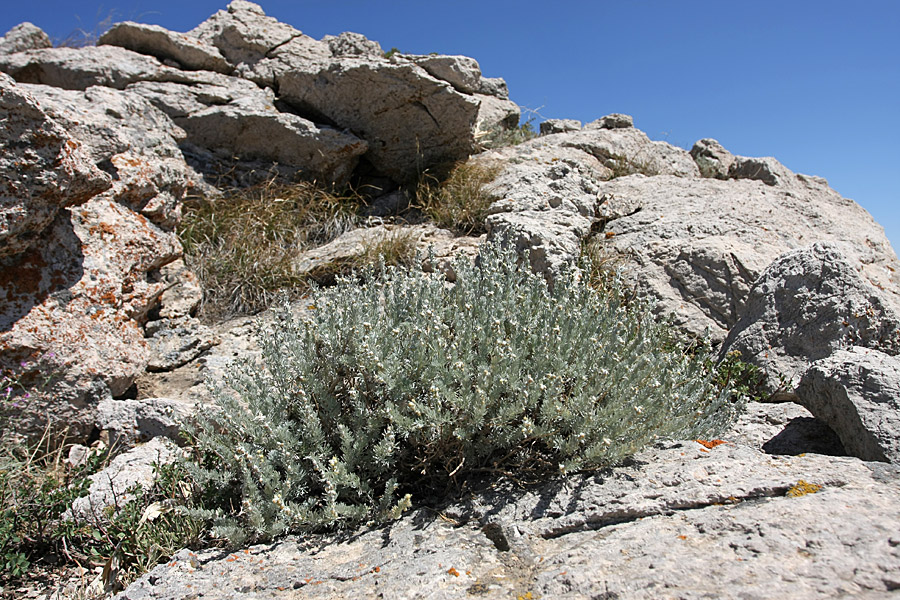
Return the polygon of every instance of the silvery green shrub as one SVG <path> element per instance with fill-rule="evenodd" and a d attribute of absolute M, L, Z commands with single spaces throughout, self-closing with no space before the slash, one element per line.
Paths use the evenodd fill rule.
<path fill-rule="evenodd" d="M 633 302 L 627 307 L 614 280 L 602 294 L 579 282 L 575 274 L 561 276 L 551 290 L 542 278 L 517 265 L 515 253 L 486 244 L 476 266 L 459 259 L 455 285 L 420 270 L 383 269 L 375 276 L 341 281 L 334 287 L 313 292 L 300 318 L 285 308 L 259 334 L 263 360 L 234 369 L 216 395 L 220 410 L 204 415 L 192 432 L 197 458 L 191 470 L 205 497 L 205 515 L 215 517 L 217 533 L 236 542 L 266 539 L 286 531 L 306 531 L 394 518 L 416 498 L 478 474 L 547 474 L 615 465 L 658 436 L 686 439 L 714 435 L 728 424 L 740 406 L 713 383 L 708 349 L 685 351 L 666 324 L 656 323 L 646 306 Z"/>

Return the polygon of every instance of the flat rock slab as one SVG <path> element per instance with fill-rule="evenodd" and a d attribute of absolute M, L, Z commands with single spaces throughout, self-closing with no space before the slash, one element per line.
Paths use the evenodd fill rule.
<path fill-rule="evenodd" d="M 291 538 L 230 553 L 219 550 L 180 553 L 171 561 L 152 570 L 117 597 L 121 600 L 185 600 L 201 593 L 206 599 L 333 598 L 367 597 L 404 598 L 519 597 L 530 593 L 532 598 L 768 598 L 776 595 L 795 598 L 825 598 L 837 595 L 882 594 L 900 588 L 900 534 L 895 527 L 900 517 L 900 472 L 893 466 L 825 456 L 771 457 L 746 446 L 723 444 L 709 448 L 696 442 L 672 442 L 641 452 L 630 465 L 588 476 L 569 477 L 530 492 L 499 487 L 438 511 L 418 510 L 385 527 L 342 537 Z"/>

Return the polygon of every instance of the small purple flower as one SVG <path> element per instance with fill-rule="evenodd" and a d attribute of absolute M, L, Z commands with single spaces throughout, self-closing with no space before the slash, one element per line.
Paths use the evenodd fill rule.
<path fill-rule="evenodd" d="M 22 368 L 26 368 L 28 365 L 28 363 L 26 361 L 23 361 L 19 363 Z"/>
<path fill-rule="evenodd" d="M 31 397 L 30 393 L 25 392 L 27 393 L 24 394 L 24 398 L 29 398 Z"/>

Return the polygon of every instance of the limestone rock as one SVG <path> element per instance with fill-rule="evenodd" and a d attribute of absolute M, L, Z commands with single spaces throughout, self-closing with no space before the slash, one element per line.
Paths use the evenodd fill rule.
<path fill-rule="evenodd" d="M 169 371 L 188 363 L 196 358 L 220 341 L 209 327 L 201 324 L 198 320 L 191 317 L 185 316 L 173 319 L 163 319 L 149 323 L 145 331 L 148 337 L 149 353 L 147 367 L 148 371 Z"/>
<path fill-rule="evenodd" d="M 368 150 L 368 144 L 357 137 L 327 126 L 319 127 L 312 122 L 297 115 L 277 111 L 272 103 L 273 98 L 260 89 L 255 94 L 229 104 L 211 106 L 177 120 L 188 130 L 190 142 L 215 151 L 224 152 L 228 159 L 235 156 L 245 159 L 259 159 L 292 167 L 301 171 L 304 177 L 343 186 L 348 180 L 360 156 Z"/>
<path fill-rule="evenodd" d="M 513 102 L 492 96 L 476 94 L 474 96 L 480 103 L 476 122 L 476 126 L 479 131 L 504 130 L 514 129 L 518 126 L 521 114 L 519 106 Z"/>
<path fill-rule="evenodd" d="M 189 416 L 191 406 L 165 398 L 146 398 L 139 400 L 123 400 L 105 399 L 98 403 L 97 427 L 101 430 L 101 437 L 105 436 L 110 448 L 131 448 L 138 444 L 145 443 L 158 437 L 164 437 L 177 443 L 181 441 L 179 435 L 182 425 Z"/>
<path fill-rule="evenodd" d="M 58 89 L 46 86 L 23 84 L 42 104 L 46 111 L 75 137 L 84 143 L 86 150 L 97 164 L 113 175 L 112 187 L 104 196 L 131 208 L 165 229 L 171 230 L 180 217 L 180 203 L 189 189 L 199 184 L 200 177 L 185 162 L 178 143 L 186 134 L 165 115 L 140 96 L 104 87 L 92 87 L 82 91 Z"/>
<path fill-rule="evenodd" d="M 582 126 L 581 122 L 573 119 L 548 119 L 540 124 L 540 128 L 539 130 L 541 135 L 547 135 L 557 133 L 562 133 L 572 131 L 577 131 L 581 130 Z"/>
<path fill-rule="evenodd" d="M 417 510 L 384 527 L 344 536 L 292 538 L 229 555 L 213 550 L 181 555 L 143 576 L 118 596 L 119 600 L 173 600 L 203 589 L 204 598 L 223 599 L 249 593 L 258 598 L 274 598 L 291 589 L 309 598 L 353 597 L 382 594 L 386 597 L 415 597 L 427 588 L 430 598 L 457 598 L 471 595 L 485 598 L 534 597 L 552 598 L 769 597 L 776 595 L 806 598 L 886 593 L 900 585 L 900 563 L 895 524 L 900 515 L 900 475 L 895 467 L 861 462 L 856 459 L 815 456 L 773 457 L 743 446 L 724 444 L 709 449 L 695 442 L 673 442 L 645 450 L 629 465 L 591 475 L 564 478 L 528 492 L 501 485 L 439 510 Z"/>
<path fill-rule="evenodd" d="M 167 286 L 160 299 L 160 309 L 158 314 L 161 319 L 174 319 L 187 316 L 193 316 L 201 304 L 203 297 L 203 292 L 198 277 L 184 264 L 183 260 L 179 259 L 160 268 L 160 278 Z"/>
<path fill-rule="evenodd" d="M 383 57 L 384 53 L 378 42 L 369 40 L 361 34 L 350 32 L 344 32 L 337 36 L 324 36 L 321 41 L 327 43 L 334 57 L 351 56 L 376 57 Z"/>
<path fill-rule="evenodd" d="M 810 411 L 799 405 L 791 402 L 772 403 L 751 401 L 747 403 L 746 408 L 723 438 L 775 455 L 796 455 L 811 453 L 835 456 L 846 456 L 847 452 L 844 448 L 837 434 L 821 420 L 814 417 Z"/>
<path fill-rule="evenodd" d="M 537 145 L 560 146 L 577 148 L 591 154 L 614 172 L 615 177 L 638 173 L 649 176 L 660 175 L 672 175 L 696 179 L 700 174 L 696 164 L 687 151 L 662 141 L 651 141 L 644 132 L 632 127 L 614 127 L 610 125 L 621 121 L 613 121 L 608 125 L 601 119 L 599 123 L 595 121 L 584 126 L 583 130 L 544 136 L 532 142 Z"/>
<path fill-rule="evenodd" d="M 465 236 L 456 238 L 450 231 L 440 229 L 430 224 L 409 226 L 395 225 L 380 225 L 352 230 L 343 234 L 331 242 L 300 254 L 294 262 L 294 270 L 297 274 L 318 279 L 324 276 L 327 281 L 332 274 L 370 262 L 379 253 L 379 246 L 386 243 L 395 244 L 409 243 L 412 254 L 419 252 L 427 271 L 441 270 L 451 282 L 455 279 L 452 263 L 458 253 L 474 258 L 479 239 Z M 428 261 L 429 251 L 432 255 L 433 262 Z"/>
<path fill-rule="evenodd" d="M 735 179 L 742 179 L 759 180 L 770 186 L 787 185 L 793 182 L 798 176 L 790 171 L 774 158 L 770 157 L 755 158 L 735 156 L 728 170 L 728 177 Z"/>
<path fill-rule="evenodd" d="M 490 78 L 482 77 L 478 91 L 480 94 L 494 96 L 503 99 L 509 99 L 509 94 L 508 87 L 505 80 L 502 78 Z"/>
<path fill-rule="evenodd" d="M 704 138 L 695 143 L 690 152 L 697 164 L 701 174 L 703 177 L 720 179 L 728 179 L 731 166 L 736 158 L 715 140 L 710 138 Z"/>
<path fill-rule="evenodd" d="M 24 22 L 9 30 L 3 37 L 0 37 L 0 55 L 5 54 L 10 54 L 27 50 L 46 48 L 52 47 L 52 43 L 46 33 L 38 27 L 29 22 Z"/>
<path fill-rule="evenodd" d="M 163 61 L 167 60 L 174 61 L 184 69 L 214 71 L 227 74 L 233 69 L 215 46 L 203 42 L 189 35 L 170 31 L 162 27 L 131 22 L 119 22 L 103 34 L 97 42 L 101 45 L 109 45 L 122 47 L 142 54 L 151 55 Z"/>
<path fill-rule="evenodd" d="M 867 281 L 885 291 L 890 301 L 895 303 L 900 289 L 900 265 L 881 229 L 863 209 L 812 178 L 799 179 L 790 187 L 766 185 L 758 181 L 721 181 L 713 179 L 693 180 L 669 176 L 643 177 L 636 175 L 601 183 L 599 193 L 604 199 L 598 212 L 605 221 L 601 241 L 602 249 L 619 262 L 638 294 L 655 300 L 657 313 L 672 317 L 679 328 L 702 337 L 708 329 L 714 342 L 720 342 L 746 312 L 750 288 L 766 267 L 782 253 L 818 241 L 834 241 Z M 745 354 L 746 359 L 768 350 L 764 344 Z"/>
<path fill-rule="evenodd" d="M 0 177 L 0 257 L 16 254 L 25 250 L 37 240 L 61 208 L 82 203 L 111 186 L 110 178 L 95 166 L 82 144 L 74 140 L 59 123 L 50 117 L 29 90 L 17 84 L 7 76 L 0 74 Z"/>
<path fill-rule="evenodd" d="M 0 71 L 7 73 L 21 83 L 41 84 L 71 90 L 82 90 L 96 85 L 122 89 L 130 83 L 143 80 L 167 80 L 173 77 L 177 78 L 177 70 L 165 66 L 155 58 L 114 46 L 90 46 L 82 48 L 53 48 L 30 50 L 9 55 L 0 55 Z"/>
<path fill-rule="evenodd" d="M 0 306 L 0 368 L 20 373 L 23 383 L 36 388 L 27 404 L 14 417 L 15 430 L 23 435 L 41 434 L 47 419 L 70 428 L 69 439 L 76 442 L 86 437 L 94 427 L 96 404 L 103 397 L 123 395 L 146 366 L 149 354 L 139 322 L 157 301 L 166 284 L 148 281 L 148 273 L 177 258 L 182 252 L 176 238 L 120 204 L 106 199 L 93 199 L 86 203 L 60 212 L 46 232 L 43 243 L 17 255 L 0 259 L 0 287 L 7 298 Z"/>
<path fill-rule="evenodd" d="M 134 448 L 114 458 L 108 467 L 90 477 L 92 481 L 87 495 L 74 501 L 70 511 L 75 515 L 96 523 L 105 523 L 108 519 L 104 511 L 106 507 L 123 505 L 133 498 L 127 491 L 136 485 L 149 488 L 155 480 L 156 466 L 173 463 L 178 455 L 178 447 L 170 440 L 163 437 L 156 437 L 148 443 Z"/>
<path fill-rule="evenodd" d="M 473 151 L 474 131 L 480 104 L 474 97 L 457 92 L 447 83 L 433 78 L 422 68 L 410 63 L 394 64 L 382 59 L 360 58 L 343 58 L 324 61 L 295 63 L 289 71 L 278 77 L 278 88 L 282 99 L 313 119 L 332 123 L 367 141 L 369 148 L 366 157 L 378 171 L 400 181 L 406 181 L 417 175 L 424 166 L 465 158 Z"/>
<path fill-rule="evenodd" d="M 333 56 L 329 43 L 312 39 L 291 26 L 266 15 L 259 5 L 242 0 L 235 0 L 229 4 L 226 10 L 220 10 L 187 34 L 203 42 L 215 46 L 235 69 L 234 73 L 263 86 L 275 87 L 278 76 L 286 72 L 296 63 L 329 59 Z"/>
<path fill-rule="evenodd" d="M 814 363 L 804 375 L 796 392 L 798 401 L 837 432 L 848 452 L 864 460 L 900 463 L 900 358 L 873 349 L 853 347 L 846 350 L 839 350 L 830 356 Z"/>
<path fill-rule="evenodd" d="M 520 145 L 480 154 L 475 160 L 502 165 L 502 171 L 487 188 L 495 200 L 491 207 L 491 214 L 486 221 L 490 239 L 501 239 L 515 246 L 519 252 L 529 251 L 532 268 L 551 279 L 571 265 L 581 252 L 581 240 L 589 234 L 598 206 L 597 194 L 599 183 L 610 176 L 611 172 L 591 154 L 572 147 L 538 144 L 533 140 Z"/>
<path fill-rule="evenodd" d="M 854 346 L 880 350 L 892 355 L 900 354 L 900 317 L 885 301 L 877 290 L 863 280 L 853 264 L 833 244 L 817 243 L 809 247 L 787 252 L 769 265 L 754 284 L 739 322 L 733 327 L 723 345 L 722 352 L 738 350 L 745 360 L 765 369 L 768 389 L 787 399 L 792 399 L 795 385 L 811 363 L 827 357 L 836 351 Z"/>
<path fill-rule="evenodd" d="M 612 113 L 614 114 L 607 115 L 585 125 L 585 129 L 625 129 L 634 127 L 633 119 L 630 115 L 617 113 Z"/>
<path fill-rule="evenodd" d="M 476 60 L 465 56 L 431 55 L 419 56 L 403 55 L 412 59 L 414 63 L 425 69 L 431 76 L 449 83 L 457 90 L 465 94 L 474 94 L 480 90 L 481 74 L 480 66 Z"/>

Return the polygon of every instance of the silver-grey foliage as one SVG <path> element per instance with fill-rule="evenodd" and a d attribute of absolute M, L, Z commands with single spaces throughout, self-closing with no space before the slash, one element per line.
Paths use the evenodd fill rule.
<path fill-rule="evenodd" d="M 418 271 L 388 269 L 361 282 L 346 280 L 310 296 L 310 316 L 299 321 L 284 310 L 271 327 L 261 331 L 262 363 L 234 370 L 216 395 L 222 411 L 207 415 L 193 432 L 201 466 L 191 467 L 210 507 L 218 504 L 217 533 L 236 541 L 268 538 L 288 530 L 303 531 L 394 517 L 410 504 L 410 491 L 418 497 L 475 474 L 568 472 L 617 464 L 659 435 L 683 439 L 715 434 L 730 422 L 739 405 L 713 383 L 707 350 L 685 353 L 665 325 L 655 322 L 644 305 L 626 306 L 615 288 L 601 294 L 570 276 L 561 277 L 550 291 L 542 277 L 516 265 L 515 253 L 487 244 L 475 266 L 462 259 L 456 264 L 457 282 L 451 288 L 441 278 Z"/>

